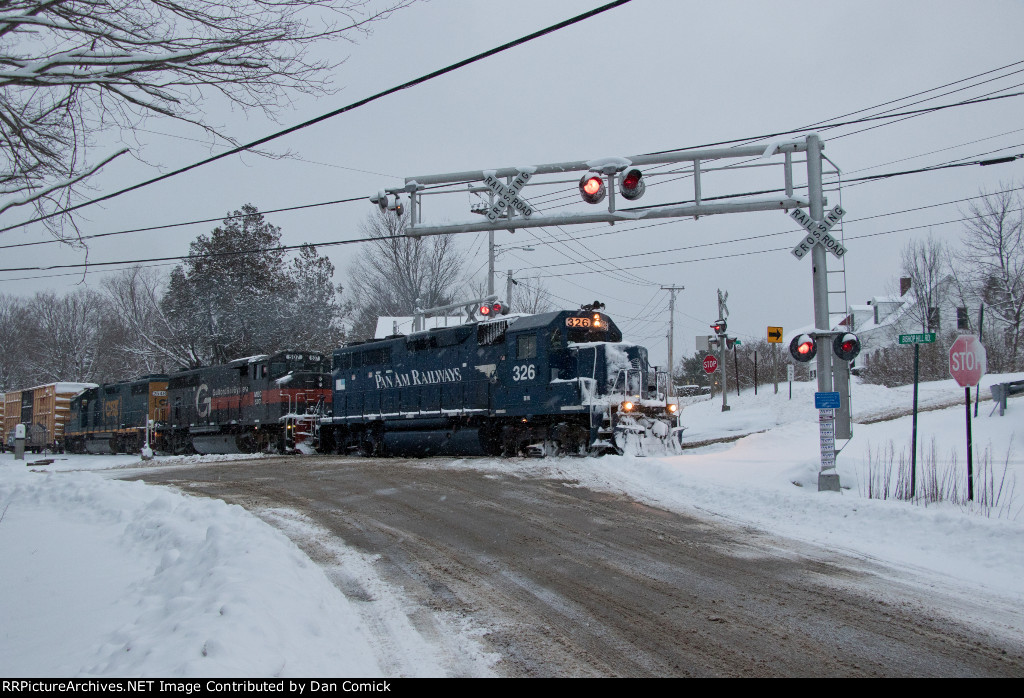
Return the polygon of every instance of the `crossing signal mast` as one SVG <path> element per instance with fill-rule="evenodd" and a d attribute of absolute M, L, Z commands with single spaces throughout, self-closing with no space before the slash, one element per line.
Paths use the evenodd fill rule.
<path fill-rule="evenodd" d="M 403 186 L 386 189 L 369 198 L 383 210 L 403 213 L 408 200 L 409 223 L 405 234 L 411 237 L 569 225 L 630 222 L 758 211 L 786 211 L 807 231 L 791 254 L 797 259 L 811 257 L 815 328 L 829 328 L 827 253 L 842 258 L 847 248 L 829 233 L 846 212 L 839 205 L 826 212 L 822 181 L 823 143 L 815 133 L 800 138 L 763 145 L 678 150 L 656 153 L 407 177 Z M 471 193 L 487 198 L 475 211 L 484 215 L 463 222 L 425 223 L 423 217 L 424 195 L 454 194 L 465 198 L 467 184 Z M 780 194 L 756 195 L 718 190 L 713 200 L 704 199 L 701 179 L 727 169 L 731 172 L 745 168 L 754 174 L 782 172 L 781 182 L 746 187 Z M 832 352 L 822 351 L 818 343 L 830 340 L 835 333 L 816 332 L 811 336 L 813 348 L 794 355 L 802 361 L 817 358 L 818 393 L 833 392 L 833 355 L 839 358 L 859 350 L 859 342 L 844 339 Z M 579 190 L 582 202 L 592 205 L 607 202 L 607 210 L 566 211 L 559 207 L 545 212 L 530 202 L 530 190 L 542 194 L 564 191 L 567 173 L 580 173 Z M 667 190 L 665 202 L 634 206 L 627 205 L 644 196 L 654 174 L 687 182 L 693 193 Z M 823 449 L 818 490 L 840 491 L 839 478 L 835 468 L 834 451 L 828 460 Z M 806 196 L 797 196 L 794 184 L 794 157 L 806 154 Z M 834 377 L 848 409 L 848 378 L 842 364 Z M 837 438 L 842 430 L 849 430 L 849 413 L 836 423 Z M 653 166 L 682 165 L 658 174 Z M 719 166 L 717 160 L 756 160 Z"/>

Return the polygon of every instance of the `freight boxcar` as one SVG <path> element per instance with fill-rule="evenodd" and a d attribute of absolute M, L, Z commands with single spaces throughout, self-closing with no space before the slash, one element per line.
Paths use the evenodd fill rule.
<path fill-rule="evenodd" d="M 13 433 L 15 426 L 20 423 L 26 424 L 26 449 L 36 453 L 46 450 L 64 451 L 64 432 L 72 399 L 84 390 L 95 387 L 93 383 L 58 382 L 23 390 L 9 392 L 4 395 L 4 430 L 6 434 Z"/>

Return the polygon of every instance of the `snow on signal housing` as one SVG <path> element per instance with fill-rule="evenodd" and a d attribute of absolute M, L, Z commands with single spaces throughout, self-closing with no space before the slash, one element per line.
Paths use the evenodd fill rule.
<path fill-rule="evenodd" d="M 840 360 L 847 361 L 851 361 L 860 353 L 861 345 L 860 341 L 854 334 L 848 333 L 844 333 L 836 336 L 833 341 L 833 352 Z"/>
<path fill-rule="evenodd" d="M 632 201 L 639 199 L 645 194 L 646 186 L 642 173 L 639 169 L 633 168 L 626 168 L 619 177 L 619 190 L 621 195 L 626 199 Z"/>
<path fill-rule="evenodd" d="M 604 200 L 607 194 L 603 176 L 595 173 L 588 173 L 581 178 L 579 185 L 581 196 L 585 202 L 592 204 L 597 204 Z"/>
<path fill-rule="evenodd" d="M 793 358 L 799 362 L 809 362 L 816 356 L 817 348 L 814 338 L 807 334 L 801 334 L 793 338 L 790 344 L 790 352 Z"/>

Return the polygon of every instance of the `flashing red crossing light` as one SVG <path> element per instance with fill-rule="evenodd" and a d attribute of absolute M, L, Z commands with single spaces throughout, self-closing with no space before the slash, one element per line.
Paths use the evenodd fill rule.
<path fill-rule="evenodd" d="M 833 349 L 834 353 L 840 360 L 847 361 L 852 361 L 859 353 L 861 349 L 861 344 L 859 339 L 853 334 L 849 333 L 845 333 L 836 336 L 833 341 Z"/>
<path fill-rule="evenodd" d="M 727 327 L 727 323 L 723 320 L 717 320 L 714 324 L 710 325 L 716 335 L 722 335 L 726 333 Z"/>
<path fill-rule="evenodd" d="M 627 168 L 620 177 L 619 188 L 621 195 L 626 199 L 631 201 L 639 199 L 645 192 L 646 186 L 644 181 L 642 172 L 638 169 L 634 168 Z"/>
<path fill-rule="evenodd" d="M 581 178 L 579 185 L 580 192 L 584 201 L 591 204 L 596 204 L 601 202 L 605 197 L 607 193 L 603 178 L 600 174 L 588 173 Z"/>
<path fill-rule="evenodd" d="M 480 315 L 486 318 L 501 315 L 507 315 L 509 311 L 509 307 L 504 303 L 500 301 L 496 301 L 494 302 L 481 304 L 478 311 Z"/>
<path fill-rule="evenodd" d="M 817 348 L 814 338 L 807 334 L 801 334 L 794 338 L 790 344 L 790 352 L 793 358 L 799 362 L 808 362 L 816 356 Z"/>

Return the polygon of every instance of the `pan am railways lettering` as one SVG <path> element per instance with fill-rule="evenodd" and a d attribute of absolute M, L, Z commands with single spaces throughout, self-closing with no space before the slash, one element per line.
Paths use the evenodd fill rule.
<path fill-rule="evenodd" d="M 446 368 L 446 369 L 422 371 L 412 369 L 407 373 L 384 374 L 378 373 L 374 375 L 377 389 L 394 388 L 462 381 L 461 368 Z"/>

